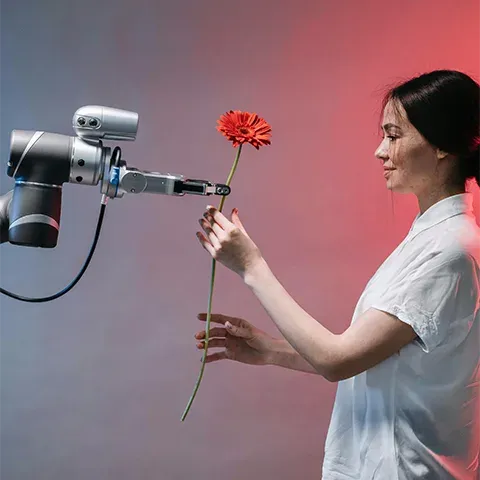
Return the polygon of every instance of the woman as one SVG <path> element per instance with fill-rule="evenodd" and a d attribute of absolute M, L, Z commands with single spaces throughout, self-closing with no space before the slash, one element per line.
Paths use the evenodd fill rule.
<path fill-rule="evenodd" d="M 298 305 L 274 276 L 234 210 L 230 221 L 214 208 L 208 208 L 200 222 L 204 232 L 196 235 L 210 255 L 241 276 L 263 306 L 284 337 L 281 341 L 274 339 L 244 320 L 213 314 L 212 321 L 222 325 L 211 328 L 209 346 L 223 349 L 208 355 L 208 361 L 228 359 L 256 365 L 271 364 L 321 375 L 329 381 L 339 382 L 332 418 L 326 441 L 323 478 L 329 480 L 477 479 L 479 470 L 480 412 L 480 232 L 472 212 L 472 197 L 465 190 L 467 179 L 474 178 L 480 186 L 479 133 L 479 84 L 461 72 L 441 70 L 422 75 L 397 86 L 386 95 L 383 106 L 383 139 L 374 155 L 383 163 L 387 188 L 395 192 L 416 194 L 420 210 L 407 236 L 381 266 L 367 285 L 357 304 L 350 327 L 340 335 L 333 334 Z M 195 338 L 204 339 L 204 332 L 198 332 Z M 201 340 L 197 348 L 205 348 Z"/>

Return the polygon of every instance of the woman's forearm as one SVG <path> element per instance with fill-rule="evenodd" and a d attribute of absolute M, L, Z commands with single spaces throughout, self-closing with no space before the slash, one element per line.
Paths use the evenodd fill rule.
<path fill-rule="evenodd" d="M 334 334 L 324 327 L 299 306 L 284 288 L 271 271 L 265 261 L 261 260 L 244 274 L 244 282 L 253 292 L 287 341 L 293 348 L 315 371 L 323 376 L 328 380 L 335 378 L 335 368 L 338 363 L 339 349 L 338 336 Z M 279 356 L 282 362 L 297 362 L 291 355 L 284 353 Z"/>
<path fill-rule="evenodd" d="M 269 356 L 267 363 L 273 365 L 289 369 L 308 373 L 319 374 L 319 372 L 298 353 L 284 338 L 276 341 L 272 351 Z"/>

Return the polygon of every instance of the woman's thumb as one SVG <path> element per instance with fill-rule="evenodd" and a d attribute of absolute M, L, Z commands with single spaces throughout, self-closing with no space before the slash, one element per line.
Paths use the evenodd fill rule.
<path fill-rule="evenodd" d="M 234 325 L 227 321 L 225 324 L 228 333 L 234 336 L 243 338 L 247 338 L 251 335 L 248 329 L 244 328 Z"/>
<path fill-rule="evenodd" d="M 243 232 L 246 236 L 250 238 L 243 225 L 239 217 L 237 208 L 234 208 L 232 211 L 232 223 Z"/>

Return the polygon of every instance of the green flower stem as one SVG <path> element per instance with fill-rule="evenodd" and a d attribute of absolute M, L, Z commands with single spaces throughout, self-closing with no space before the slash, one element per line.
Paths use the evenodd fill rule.
<path fill-rule="evenodd" d="M 209 292 L 208 307 L 205 331 L 205 345 L 200 372 L 192 394 L 185 409 L 180 421 L 184 421 L 190 409 L 202 380 L 205 367 L 208 348 L 211 316 L 214 285 L 216 269 L 216 260 L 212 258 L 211 272 L 211 276 Z M 234 162 L 230 172 L 226 181 L 226 185 L 230 186 L 232 180 L 236 170 L 240 156 L 243 144 L 239 145 Z M 223 196 L 221 199 L 218 209 L 221 213 L 227 196 Z"/>

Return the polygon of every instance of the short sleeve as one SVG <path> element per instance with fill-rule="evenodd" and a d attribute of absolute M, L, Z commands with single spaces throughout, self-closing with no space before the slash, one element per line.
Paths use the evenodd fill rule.
<path fill-rule="evenodd" d="M 408 269 L 395 280 L 391 282 L 376 299 L 371 306 L 376 309 L 392 314 L 402 321 L 410 325 L 418 336 L 420 345 L 425 352 L 429 352 L 438 346 L 448 336 L 451 331 L 456 335 L 467 335 L 471 320 L 474 316 L 479 304 L 479 277 L 478 266 L 475 261 L 468 253 L 457 252 L 453 254 L 438 253 Z"/>

